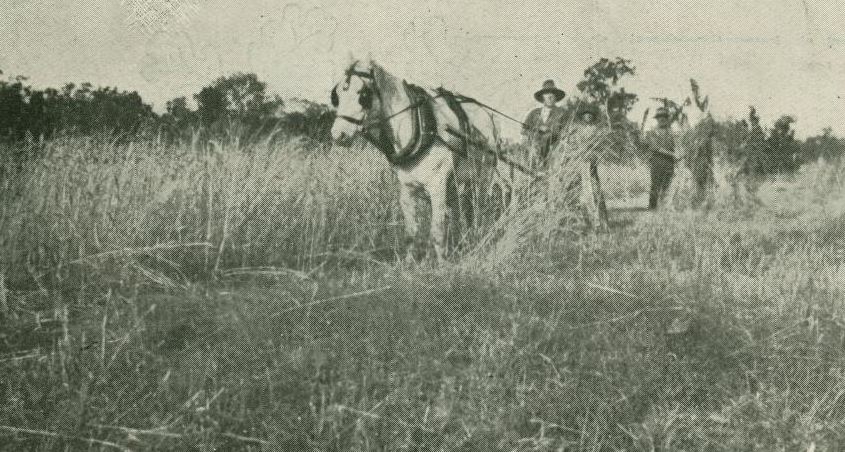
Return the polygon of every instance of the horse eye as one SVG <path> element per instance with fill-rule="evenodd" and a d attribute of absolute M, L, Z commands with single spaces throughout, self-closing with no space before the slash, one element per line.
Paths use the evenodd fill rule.
<path fill-rule="evenodd" d="M 366 87 L 359 90 L 359 103 L 364 109 L 368 109 L 372 107 L 372 90 Z"/>
<path fill-rule="evenodd" d="M 331 103 L 334 107 L 338 107 L 339 105 L 339 98 L 337 92 L 337 87 L 334 87 L 331 92 Z"/>

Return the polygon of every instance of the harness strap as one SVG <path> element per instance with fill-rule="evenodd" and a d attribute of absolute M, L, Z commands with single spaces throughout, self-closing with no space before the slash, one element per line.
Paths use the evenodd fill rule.
<path fill-rule="evenodd" d="M 415 102 L 410 104 L 406 107 L 382 119 L 369 121 L 366 117 L 361 119 L 348 116 L 344 115 L 337 115 L 337 117 L 345 120 L 353 124 L 362 126 L 367 127 L 373 124 L 377 125 L 378 124 L 383 121 L 388 121 L 393 118 L 414 108 L 417 108 L 420 104 L 419 102 Z"/>
<path fill-rule="evenodd" d="M 425 89 L 403 81 L 403 86 L 410 101 L 410 105 L 399 112 L 393 114 L 381 121 L 380 133 L 382 138 L 373 143 L 385 154 L 388 161 L 394 165 L 403 165 L 412 163 L 427 152 L 431 147 L 437 137 L 437 124 L 432 103 L 433 98 Z M 397 151 L 396 147 L 390 138 L 384 139 L 392 136 L 392 130 L 389 119 L 404 111 L 410 111 L 411 117 L 412 134 L 411 139 L 405 146 Z"/>
<path fill-rule="evenodd" d="M 471 126 L 466 112 L 460 104 L 458 100 L 458 95 L 449 91 L 442 87 L 437 89 L 438 95 L 444 99 L 447 105 L 455 115 L 458 120 L 461 136 L 457 137 L 461 140 L 461 150 L 460 154 L 465 157 L 467 156 L 467 152 L 469 145 L 469 140 L 471 136 Z"/>
<path fill-rule="evenodd" d="M 348 116 L 344 115 L 338 115 L 337 117 L 356 125 L 363 125 L 365 122 L 365 120 Z"/>
<path fill-rule="evenodd" d="M 356 70 L 352 68 L 349 68 L 345 73 L 347 77 L 347 78 L 351 78 L 351 76 L 357 76 L 359 77 L 373 80 L 375 77 L 373 73 L 371 72 L 365 72 Z"/>
<path fill-rule="evenodd" d="M 463 136 L 471 144 L 485 152 L 495 157 L 498 161 L 502 161 L 513 169 L 517 170 L 536 179 L 541 179 L 540 174 L 506 157 L 489 148 L 486 143 L 480 140 L 476 140 L 470 137 L 467 137 L 460 132 L 448 125 L 446 127 L 446 131 L 452 135 L 459 137 Z M 453 152 L 460 153 L 447 145 Z"/>
<path fill-rule="evenodd" d="M 470 145 L 478 146 L 514 168 L 537 177 L 533 172 L 506 158 L 501 153 L 488 148 L 486 143 L 477 142 L 473 136 L 473 128 L 461 103 L 472 103 L 476 105 L 520 124 L 524 123 L 470 97 L 451 92 L 441 87 L 437 89 L 437 96 L 432 96 L 424 89 L 403 80 L 403 87 L 410 101 L 408 106 L 384 118 L 379 118 L 369 122 L 366 116 L 360 119 L 342 115 L 338 117 L 361 127 L 361 135 L 383 153 L 389 162 L 394 165 L 403 165 L 411 163 L 426 153 L 437 139 L 453 152 L 466 159 Z M 433 100 L 438 97 L 442 97 L 458 119 L 460 131 L 447 126 L 447 132 L 461 141 L 458 149 L 439 135 L 434 111 Z M 392 128 L 389 120 L 400 114 L 411 111 L 412 139 L 402 148 L 397 151 L 392 139 Z M 353 75 L 366 79 L 375 80 L 374 72 L 363 72 L 350 68 L 346 71 L 347 83 Z M 372 134 L 371 125 L 376 125 L 378 136 Z M 375 88 L 375 95 L 381 99 L 381 93 Z"/>
<path fill-rule="evenodd" d="M 514 122 L 524 126 L 528 127 L 528 125 L 522 121 L 519 120 L 481 102 L 474 98 L 458 94 L 457 96 L 458 102 L 463 103 L 472 103 L 482 108 L 490 111 Z"/>

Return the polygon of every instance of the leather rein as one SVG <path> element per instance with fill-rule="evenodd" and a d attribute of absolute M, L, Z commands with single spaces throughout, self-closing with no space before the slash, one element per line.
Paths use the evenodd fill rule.
<path fill-rule="evenodd" d="M 411 101 L 408 106 L 390 115 L 372 120 L 368 119 L 373 106 L 365 107 L 365 114 L 361 119 L 343 115 L 336 116 L 359 127 L 355 133 L 362 135 L 385 155 L 390 163 L 400 165 L 413 162 L 425 152 L 435 141 L 439 141 L 457 155 L 466 158 L 468 147 L 478 147 L 517 170 L 535 178 L 539 177 L 537 173 L 511 160 L 501 153 L 500 149 L 490 150 L 485 143 L 479 143 L 471 137 L 471 127 L 464 111 L 460 106 L 461 103 L 473 103 L 482 108 L 504 117 L 520 124 L 524 123 L 480 102 L 473 98 L 455 94 L 441 88 L 435 95 L 426 94 L 421 88 L 402 82 Z M 432 115 L 430 103 L 428 109 L 424 108 L 426 103 L 442 97 L 459 119 L 460 131 L 448 126 L 446 131 L 461 142 L 457 146 L 452 144 L 437 133 L 436 119 L 432 117 L 426 118 L 426 114 Z M 406 149 L 399 149 L 408 153 L 395 153 L 390 119 L 407 112 L 411 112 L 414 137 Z M 366 87 L 373 94 L 378 97 L 381 105 L 381 94 L 375 86 L 375 76 L 373 72 L 364 72 L 349 68 L 346 72 L 346 80 L 344 90 L 348 89 L 352 75 L 371 81 Z M 373 135 L 373 127 L 377 130 L 379 136 Z M 424 130 L 428 124 L 430 130 Z"/>
<path fill-rule="evenodd" d="M 371 119 L 369 117 L 372 113 L 372 105 L 364 108 L 366 112 L 362 118 L 356 118 L 345 115 L 336 116 L 359 127 L 356 131 L 385 154 L 391 163 L 407 163 L 417 158 L 418 154 L 404 156 L 395 153 L 390 120 L 399 115 L 414 110 L 419 110 L 424 103 L 438 96 L 431 96 L 427 99 L 423 97 L 411 101 L 409 105 L 389 115 Z M 380 91 L 375 86 L 375 76 L 373 72 L 364 72 L 351 68 L 346 71 L 345 89 L 348 89 L 351 77 L 355 76 L 370 81 L 366 87 L 379 99 L 379 106 L 383 105 Z M 405 84 L 407 90 L 409 85 Z"/>

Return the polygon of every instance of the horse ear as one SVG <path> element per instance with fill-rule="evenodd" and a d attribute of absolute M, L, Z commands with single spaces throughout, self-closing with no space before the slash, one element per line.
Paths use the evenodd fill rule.
<path fill-rule="evenodd" d="M 339 106 L 339 97 L 337 91 L 337 86 L 335 86 L 332 90 L 330 96 L 330 100 L 332 105 L 336 108 Z"/>
<path fill-rule="evenodd" d="M 372 69 L 374 65 L 373 57 L 372 52 L 368 52 L 365 60 L 364 61 L 365 65 L 368 69 Z"/>

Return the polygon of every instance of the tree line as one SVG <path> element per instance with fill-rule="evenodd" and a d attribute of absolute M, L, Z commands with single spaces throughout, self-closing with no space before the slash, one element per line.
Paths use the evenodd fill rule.
<path fill-rule="evenodd" d="M 192 96 L 196 107 L 191 109 L 187 97 L 179 97 L 166 102 L 166 112 L 159 115 L 134 91 L 124 91 L 114 87 L 95 87 L 89 83 L 68 83 L 60 88 L 37 89 L 29 85 L 27 76 L 17 76 L 0 79 L 0 140 L 7 141 L 39 140 L 61 134 L 91 135 L 106 132 L 117 136 L 136 137 L 143 134 L 155 135 L 176 141 L 190 138 L 196 134 L 207 137 L 236 135 L 240 138 L 254 138 L 280 132 L 288 136 L 305 136 L 318 140 L 327 140 L 334 114 L 326 105 L 302 99 L 291 99 L 298 109 L 287 112 L 285 102 L 279 96 L 270 94 L 265 83 L 254 74 L 241 72 L 218 78 Z"/>
<path fill-rule="evenodd" d="M 760 117 L 754 107 L 750 105 L 748 117 L 740 119 L 731 118 L 714 122 L 715 139 L 724 143 L 727 155 L 721 156 L 739 165 L 743 173 L 749 176 L 761 176 L 773 174 L 795 172 L 802 164 L 822 159 L 828 162 L 838 160 L 845 154 L 845 139 L 835 136 L 829 126 L 820 133 L 802 140 L 797 139 L 793 128 L 796 118 L 790 115 L 781 115 L 770 127 L 764 128 L 760 123 Z M 564 107 L 572 114 L 580 102 L 595 103 L 605 114 L 601 121 L 612 130 L 618 155 L 624 155 L 624 143 L 636 142 L 643 131 L 641 125 L 629 118 L 629 113 L 639 99 L 635 93 L 626 92 L 619 82 L 625 77 L 635 75 L 636 69 L 630 60 L 618 57 L 614 59 L 602 58 L 583 72 L 583 79 L 576 85 L 581 95 L 578 101 L 569 100 Z M 676 102 L 666 98 L 654 98 L 675 115 L 673 121 L 684 121 L 684 108 L 706 107 L 708 99 L 699 97 L 699 88 L 695 80 L 691 80 L 692 97 L 681 102 Z"/>
<path fill-rule="evenodd" d="M 89 83 L 76 84 L 68 83 L 60 88 L 37 89 L 29 85 L 25 76 L 17 76 L 0 79 L 0 141 L 37 140 L 64 133 L 87 135 L 105 132 L 129 139 L 148 134 L 178 142 L 196 138 L 233 137 L 253 139 L 280 133 L 285 136 L 304 136 L 319 141 L 329 141 L 334 112 L 326 105 L 303 99 L 284 100 L 268 91 L 267 85 L 254 74 L 239 72 L 216 79 L 192 96 L 193 103 L 184 96 L 167 101 L 165 113 L 159 115 L 135 92 L 123 91 L 113 87 L 95 87 Z M 803 141 L 795 138 L 795 116 L 782 115 L 770 127 L 764 128 L 755 109 L 751 107 L 747 118 L 722 120 L 716 123 L 717 134 L 732 154 L 725 157 L 742 162 L 745 173 L 759 175 L 796 171 L 801 164 L 823 158 L 829 161 L 839 159 L 845 152 L 845 140 L 834 135 L 830 128 Z M 625 154 L 625 144 L 636 140 L 642 132 L 641 124 L 628 118 L 639 97 L 620 86 L 624 78 L 635 75 L 636 69 L 630 60 L 602 58 L 583 71 L 584 77 L 577 85 L 580 95 L 578 100 L 568 99 L 564 106 L 570 115 L 584 102 L 596 104 L 605 113 L 602 122 L 613 130 L 619 156 Z M 683 105 L 667 99 L 657 99 L 680 114 Z M 286 108 L 288 103 L 297 105 L 296 109 Z"/>

